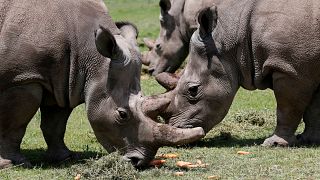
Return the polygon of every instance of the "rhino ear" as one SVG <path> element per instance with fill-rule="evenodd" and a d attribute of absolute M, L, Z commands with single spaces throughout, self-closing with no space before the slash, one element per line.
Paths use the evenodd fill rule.
<path fill-rule="evenodd" d="M 161 12 L 168 12 L 171 8 L 171 4 L 170 0 L 160 0 L 159 5 L 161 8 Z"/>
<path fill-rule="evenodd" d="M 110 58 L 112 58 L 118 52 L 115 52 L 119 49 L 115 39 L 113 35 L 109 30 L 105 28 L 100 25 L 98 29 L 95 32 L 95 41 L 96 47 L 99 53 L 104 56 Z"/>
<path fill-rule="evenodd" d="M 198 16 L 198 22 L 200 26 L 199 29 L 201 37 L 202 36 L 206 36 L 207 34 L 211 34 L 215 27 L 216 27 L 218 15 L 217 11 L 217 7 L 215 6 L 211 6 L 213 7 L 208 7 L 200 11 L 199 15 Z"/>
<path fill-rule="evenodd" d="M 118 27 L 121 32 L 121 34 L 124 38 L 134 42 L 136 42 L 137 37 L 138 39 L 139 32 L 137 28 L 134 24 L 127 22 L 117 22 L 115 23 L 117 27 Z"/>

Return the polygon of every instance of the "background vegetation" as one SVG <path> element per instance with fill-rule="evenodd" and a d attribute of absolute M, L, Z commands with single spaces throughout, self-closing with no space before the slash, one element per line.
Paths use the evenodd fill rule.
<path fill-rule="evenodd" d="M 0 179 L 73 179 L 77 174 L 81 173 L 81 178 L 98 179 L 206 179 L 210 176 L 215 176 L 221 179 L 320 179 L 320 151 L 318 147 L 272 148 L 265 148 L 260 146 L 264 139 L 272 134 L 275 124 L 275 102 L 272 91 L 268 90 L 262 91 L 248 91 L 240 89 L 228 114 L 224 121 L 209 132 L 205 138 L 194 144 L 178 147 L 162 147 L 157 154 L 166 153 L 177 153 L 181 156 L 177 159 L 168 161 L 163 167 L 137 171 L 127 164 L 121 161 L 116 154 L 109 155 L 97 142 L 87 120 L 83 104 L 73 111 L 68 124 L 65 140 L 70 150 L 81 152 L 85 159 L 75 162 L 67 162 L 54 166 L 42 162 L 42 156 L 45 152 L 46 146 L 40 130 L 40 113 L 36 114 L 29 126 L 22 144 L 22 150 L 35 166 L 32 170 L 19 167 L 15 167 L 8 169 L 0 170 Z M 130 21 L 136 24 L 140 31 L 139 43 L 143 37 L 156 38 L 159 31 L 159 24 L 158 19 L 159 13 L 158 0 L 105 0 L 114 20 Z M 165 91 L 155 81 L 152 77 L 143 74 L 142 86 L 145 96 Z M 206 168 L 187 170 L 179 169 L 174 165 L 177 160 L 194 162 L 198 159 L 210 165 Z M 248 151 L 252 154 L 240 156 L 236 153 L 240 150 Z M 177 177 L 172 174 L 178 171 L 183 171 L 185 176 Z M 302 123 L 299 132 L 304 127 Z M 141 45 L 142 50 L 146 49 Z M 98 160 L 101 156 L 105 156 Z"/>

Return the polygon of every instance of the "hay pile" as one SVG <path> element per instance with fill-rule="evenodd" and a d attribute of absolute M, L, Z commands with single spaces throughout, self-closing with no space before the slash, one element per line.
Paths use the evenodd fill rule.
<path fill-rule="evenodd" d="M 83 164 L 79 164 L 72 166 L 72 176 L 76 177 L 77 175 L 82 179 L 110 179 L 114 180 L 129 179 L 138 179 L 138 171 L 129 163 L 124 161 L 119 153 L 112 153 L 110 154 L 102 157 L 98 159 L 94 159 L 86 160 Z"/>

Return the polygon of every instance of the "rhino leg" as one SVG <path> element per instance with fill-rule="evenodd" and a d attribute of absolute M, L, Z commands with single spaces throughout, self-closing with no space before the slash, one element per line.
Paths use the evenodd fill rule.
<path fill-rule="evenodd" d="M 305 124 L 305 128 L 303 133 L 302 134 L 297 136 L 298 139 L 300 144 L 315 144 L 319 145 L 320 143 L 320 93 L 319 89 L 315 95 L 314 95 L 310 104 L 306 110 L 303 117 L 303 120 Z"/>
<path fill-rule="evenodd" d="M 297 142 L 295 135 L 296 130 L 301 121 L 303 114 L 309 103 L 311 99 L 313 91 L 313 88 L 309 86 L 305 82 L 293 78 L 281 73 L 275 73 L 273 76 L 273 87 L 277 103 L 277 124 L 273 137 L 267 138 L 262 145 L 266 146 L 281 145 L 279 146 L 295 145 Z"/>
<path fill-rule="evenodd" d="M 67 159 L 72 158 L 73 154 L 67 147 L 64 142 L 64 138 L 66 127 L 67 121 L 72 111 L 72 109 L 68 108 L 63 108 L 56 106 L 42 106 L 40 107 L 41 113 L 41 129 L 48 147 L 46 154 L 46 159 L 47 161 L 55 163 L 60 162 Z"/>
<path fill-rule="evenodd" d="M 21 164 L 25 167 L 31 167 L 30 163 L 20 152 L 20 145 L 26 129 L 27 125 L 30 121 L 38 109 L 40 105 L 42 96 L 42 89 L 40 85 L 36 84 L 28 84 L 30 85 L 25 85 L 11 88 L 1 93 L 0 98 L 0 169 L 8 167 L 14 164 L 17 165 Z"/>

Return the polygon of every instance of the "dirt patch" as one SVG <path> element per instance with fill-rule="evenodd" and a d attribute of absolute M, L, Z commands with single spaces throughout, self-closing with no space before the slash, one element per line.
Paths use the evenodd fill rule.
<path fill-rule="evenodd" d="M 273 118 L 268 114 L 262 113 L 258 111 L 241 111 L 234 114 L 236 115 L 233 115 L 233 118 L 236 122 L 241 123 L 248 123 L 255 126 L 262 126 L 269 120 L 267 119 Z"/>

